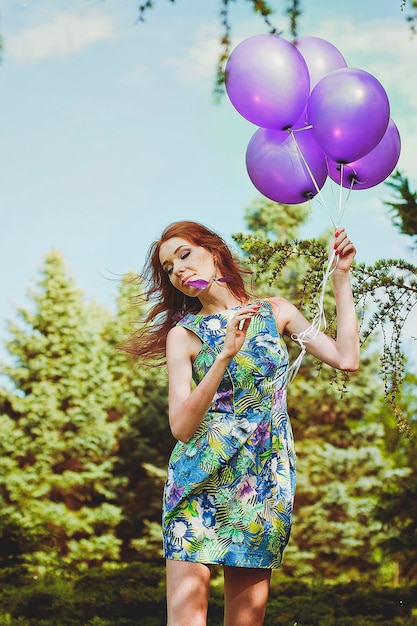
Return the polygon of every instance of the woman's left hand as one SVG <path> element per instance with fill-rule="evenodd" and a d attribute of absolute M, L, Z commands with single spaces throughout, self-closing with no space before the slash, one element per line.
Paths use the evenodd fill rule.
<path fill-rule="evenodd" d="M 344 228 L 342 227 L 336 230 L 333 241 L 333 246 L 335 253 L 338 258 L 336 269 L 341 271 L 348 272 L 352 265 L 356 253 L 356 249 L 348 237 Z"/>

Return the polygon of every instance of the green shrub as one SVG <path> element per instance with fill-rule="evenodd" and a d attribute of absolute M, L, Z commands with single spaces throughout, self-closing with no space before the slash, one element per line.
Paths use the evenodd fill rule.
<path fill-rule="evenodd" d="M 65 578 L 60 575 L 49 575 L 42 579 L 35 580 L 18 571 L 15 578 L 10 571 L 0 576 L 0 626 L 139 626 L 164 626 L 166 622 L 165 571 L 163 564 L 136 563 L 117 569 L 109 570 L 96 568 L 76 577 L 72 574 Z M 296 581 L 273 581 L 264 626 L 382 626 L 417 626 L 417 584 L 399 588 L 375 588 L 357 583 L 346 585 L 309 585 Z M 207 626 L 223 626 L 223 590 L 217 579 L 212 586 Z"/>

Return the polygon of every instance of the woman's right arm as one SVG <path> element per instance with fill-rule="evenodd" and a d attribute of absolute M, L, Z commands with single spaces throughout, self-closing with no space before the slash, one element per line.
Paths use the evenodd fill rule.
<path fill-rule="evenodd" d="M 190 334 L 185 328 L 177 326 L 170 330 L 167 337 L 166 351 L 168 371 L 169 389 L 169 422 L 173 436 L 180 441 L 185 442 L 191 438 L 200 425 L 212 403 L 215 394 L 231 358 L 222 352 L 217 355 L 212 365 L 200 383 L 192 391 L 192 346 Z"/>
<path fill-rule="evenodd" d="M 252 317 L 260 305 L 250 305 L 240 309 L 228 322 L 224 343 L 221 352 L 217 354 L 213 363 L 199 384 L 192 391 L 192 360 L 195 353 L 195 339 L 194 335 L 181 326 L 175 326 L 168 332 L 166 347 L 169 387 L 169 421 L 172 434 L 177 439 L 186 443 L 194 434 L 202 422 L 212 403 L 215 394 L 230 361 L 242 347 Z"/>

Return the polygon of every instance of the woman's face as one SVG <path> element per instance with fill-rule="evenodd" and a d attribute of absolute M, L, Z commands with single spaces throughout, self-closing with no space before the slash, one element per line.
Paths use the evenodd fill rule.
<path fill-rule="evenodd" d="M 167 274 L 173 286 L 183 293 L 192 297 L 202 291 L 187 284 L 189 281 L 204 280 L 210 283 L 216 275 L 216 265 L 212 254 L 204 248 L 196 245 L 181 237 L 173 237 L 160 245 L 159 258 L 162 268 Z"/>

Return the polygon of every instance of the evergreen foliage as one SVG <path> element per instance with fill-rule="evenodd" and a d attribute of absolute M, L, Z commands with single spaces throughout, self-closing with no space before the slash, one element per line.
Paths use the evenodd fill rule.
<path fill-rule="evenodd" d="M 386 183 L 390 187 L 394 190 L 395 201 L 385 201 L 384 204 L 390 208 L 390 212 L 392 216 L 392 223 L 398 228 L 401 233 L 408 235 L 413 236 L 417 243 L 417 192 L 411 192 L 408 180 L 401 172 L 397 170 Z"/>
<path fill-rule="evenodd" d="M 382 552 L 395 561 L 397 567 L 395 574 L 396 580 L 415 580 L 417 576 L 417 436 L 406 442 L 400 435 L 394 424 L 387 422 L 386 429 L 387 436 L 385 445 L 387 453 L 398 467 L 408 467 L 407 473 L 386 483 L 377 507 L 375 516 L 382 524 L 384 534 L 381 544 Z M 402 409 L 413 429 L 415 435 L 417 430 L 417 375 L 407 371 L 399 399 Z"/>
<path fill-rule="evenodd" d="M 162 370 L 142 368 L 117 348 L 143 311 L 135 305 L 135 296 L 139 287 L 128 274 L 121 284 L 118 311 L 115 318 L 86 302 L 67 272 L 61 254 L 53 252 L 46 257 L 41 279 L 31 293 L 32 309 L 19 309 L 20 323 L 9 324 L 12 339 L 7 345 L 14 364 L 2 368 L 9 380 L 8 388 L 0 390 L 0 422 L 3 435 L 0 445 L 0 495 L 2 506 L 0 518 L 0 566 L 4 568 L 24 564 L 37 575 L 51 568 L 84 568 L 140 558 L 154 558 L 161 550 L 160 521 L 161 497 L 167 459 L 174 442 L 168 426 L 167 411 L 166 376 Z"/>
<path fill-rule="evenodd" d="M 415 35 L 417 32 L 417 0 L 411 0 L 409 8 L 410 12 L 407 14 L 406 19 L 410 26 L 411 32 Z M 407 0 L 401 0 L 401 11 L 406 7 Z"/>
<path fill-rule="evenodd" d="M 23 562 L 40 572 L 51 567 L 74 566 L 78 567 L 118 560 L 120 543 L 113 532 L 120 521 L 120 509 L 112 503 L 119 479 L 113 475 L 114 453 L 117 446 L 116 425 L 108 419 L 107 409 L 111 393 L 111 382 L 105 345 L 97 332 L 102 323 L 103 313 L 96 308 L 85 304 L 82 295 L 68 275 L 61 255 L 53 250 L 47 257 L 40 281 L 31 295 L 35 309 L 19 309 L 20 324 L 10 324 L 11 341 L 7 345 L 15 363 L 4 368 L 10 382 L 10 390 L 0 390 L 0 417 L 2 436 L 0 443 L 0 487 L 2 534 L 7 547 L 0 558 L 3 567 L 13 562 Z"/>
<path fill-rule="evenodd" d="M 123 519 L 118 528 L 118 535 L 122 540 L 122 559 L 127 561 L 137 558 L 152 558 L 161 553 L 161 535 L 160 526 L 162 491 L 168 457 L 175 443 L 169 428 L 167 404 L 167 375 L 162 367 L 152 368 L 143 363 L 136 363 L 133 358 L 119 347 L 133 331 L 145 313 L 144 306 L 139 303 L 140 283 L 134 274 L 128 272 L 121 281 L 116 318 L 110 321 L 105 330 L 110 356 L 109 366 L 114 392 L 112 419 L 117 421 L 119 448 L 114 472 L 122 479 L 117 490 L 117 501 L 123 512 Z"/>

